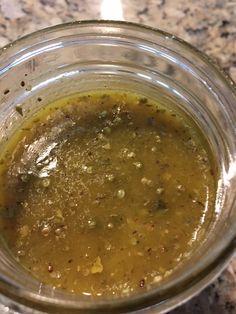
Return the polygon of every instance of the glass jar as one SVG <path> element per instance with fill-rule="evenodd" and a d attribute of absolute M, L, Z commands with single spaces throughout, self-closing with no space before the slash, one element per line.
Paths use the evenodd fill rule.
<path fill-rule="evenodd" d="M 197 293 L 212 281 L 227 264 L 234 252 L 236 229 L 235 195 L 236 185 L 236 92 L 234 83 L 204 55 L 185 42 L 165 32 L 134 24 L 123 22 L 88 21 L 65 24 L 46 29 L 27 36 L 2 49 L 0 57 L 0 148 L 24 120 L 28 118 L 43 106 L 50 102 L 70 94 L 97 89 L 119 89 L 140 92 L 161 102 L 171 103 L 192 118 L 205 135 L 215 157 L 219 175 L 217 184 L 216 211 L 218 217 L 209 228 L 208 235 L 181 271 L 174 273 L 168 281 L 141 294 L 125 297 L 106 299 L 71 295 L 44 285 L 26 273 L 14 259 L 2 242 L 0 253 L 0 287 L 1 313 L 90 313 L 95 312 L 106 313 L 136 313 L 143 310 L 149 313 L 162 313 L 184 302 Z M 17 104 L 22 104 L 23 116 L 14 110 Z"/>

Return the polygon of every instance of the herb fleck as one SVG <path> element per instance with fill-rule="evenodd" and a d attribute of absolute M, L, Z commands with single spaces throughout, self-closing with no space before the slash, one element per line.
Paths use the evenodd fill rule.
<path fill-rule="evenodd" d="M 139 287 L 143 288 L 145 285 L 145 280 L 143 279 L 142 278 L 139 282 Z"/>
<path fill-rule="evenodd" d="M 21 106 L 21 104 L 18 104 L 15 106 L 15 110 L 22 116 L 23 116 L 23 110 Z"/>

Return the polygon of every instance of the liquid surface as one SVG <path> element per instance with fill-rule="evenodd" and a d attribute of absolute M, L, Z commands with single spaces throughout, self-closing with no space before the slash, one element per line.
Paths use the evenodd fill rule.
<path fill-rule="evenodd" d="M 209 158 L 195 129 L 180 116 L 141 96 L 120 92 L 98 93 L 87 95 L 78 95 L 51 104 L 22 126 L 9 143 L 6 151 L 2 154 L 0 174 L 1 232 L 9 247 L 21 264 L 34 276 L 44 283 L 78 294 L 99 296 L 108 295 L 128 295 L 159 284 L 185 263 L 196 247 L 206 234 L 208 227 L 214 216 L 215 182 Z"/>

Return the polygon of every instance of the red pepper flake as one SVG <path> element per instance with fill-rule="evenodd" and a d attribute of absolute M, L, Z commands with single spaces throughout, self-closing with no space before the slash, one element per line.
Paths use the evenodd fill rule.
<path fill-rule="evenodd" d="M 145 285 L 145 280 L 143 279 L 139 281 L 139 287 L 143 288 Z"/>
<path fill-rule="evenodd" d="M 48 267 L 48 271 L 49 273 L 53 272 L 53 267 L 49 262 Z"/>

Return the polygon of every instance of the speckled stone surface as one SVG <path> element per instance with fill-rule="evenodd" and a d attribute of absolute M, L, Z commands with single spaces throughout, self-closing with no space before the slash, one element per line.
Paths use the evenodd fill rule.
<path fill-rule="evenodd" d="M 0 47 L 26 34 L 45 27 L 65 22 L 88 19 L 124 19 L 129 21 L 141 23 L 162 29 L 180 37 L 197 47 L 199 49 L 205 52 L 215 60 L 227 71 L 234 81 L 236 81 L 236 0 L 124 0 L 20 0 L 0 0 Z M 195 298 L 170 313 L 173 314 L 217 314 L 236 313 L 236 258 L 228 267 L 218 279 Z"/>

